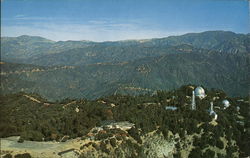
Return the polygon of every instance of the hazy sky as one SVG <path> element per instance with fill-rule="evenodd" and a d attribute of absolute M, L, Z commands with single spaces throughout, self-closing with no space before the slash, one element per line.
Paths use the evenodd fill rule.
<path fill-rule="evenodd" d="M 59 40 L 83 40 L 102 41 L 111 40 L 140 39 L 162 37 L 172 35 L 178 35 L 190 32 L 198 32 L 210 30 L 226 30 L 241 33 L 249 33 L 249 5 L 247 0 L 3 0 L 1 7 L 1 36 L 35 35 L 58 41 Z"/>

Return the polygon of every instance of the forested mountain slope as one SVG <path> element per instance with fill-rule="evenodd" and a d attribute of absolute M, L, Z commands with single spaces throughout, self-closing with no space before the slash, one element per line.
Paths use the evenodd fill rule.
<path fill-rule="evenodd" d="M 155 57 L 148 57 L 125 63 L 104 63 L 81 66 L 60 66 L 40 68 L 40 70 L 27 71 L 19 73 L 9 73 L 4 69 L 8 68 L 2 64 L 2 76 L 1 89 L 3 93 L 9 93 L 21 91 L 38 93 L 49 99 L 55 100 L 67 97 L 80 98 L 84 97 L 93 99 L 104 95 L 108 95 L 116 93 L 129 94 L 137 94 L 152 93 L 156 90 L 162 89 L 166 90 L 175 88 L 188 83 L 203 85 L 209 88 L 219 88 L 224 90 L 230 95 L 237 96 L 241 95 L 246 96 L 248 93 L 248 80 L 249 56 L 240 54 L 227 54 L 216 52 L 212 52 L 208 53 L 183 53 L 171 54 Z M 16 68 L 20 70 L 20 65 Z M 37 70 L 37 67 L 32 68 Z"/>
<path fill-rule="evenodd" d="M 19 143 L 27 140 L 38 141 L 56 141 L 60 142 L 75 138 L 78 143 L 71 147 L 72 151 L 76 152 L 79 157 L 119 157 L 123 158 L 127 157 L 152 158 L 156 157 L 163 158 L 167 156 L 176 158 L 183 157 L 197 158 L 204 157 L 214 158 L 215 157 L 235 158 L 240 157 L 245 157 L 249 155 L 249 120 L 249 102 L 247 98 L 233 98 L 229 97 L 221 90 L 205 90 L 207 96 L 201 100 L 196 96 L 196 110 L 191 110 L 191 99 L 192 91 L 196 86 L 188 85 L 172 91 L 159 91 L 152 96 L 147 95 L 139 96 L 114 95 L 97 99 L 92 101 L 84 99 L 74 100 L 65 100 L 54 102 L 50 102 L 36 94 L 20 93 L 0 96 L 1 113 L 0 118 L 2 122 L 0 128 L 0 137 L 17 136 L 21 136 Z M 213 116 L 209 115 L 208 110 L 212 100 L 214 103 L 214 109 L 218 116 L 217 120 L 213 120 Z M 225 99 L 229 100 L 230 105 L 226 110 L 221 102 Z M 168 106 L 175 106 L 177 110 L 169 110 L 165 108 Z M 40 156 L 45 158 L 47 150 L 42 150 Z M 65 148 L 61 143 L 61 151 L 66 151 L 70 148 Z M 31 155 L 35 153 L 29 148 L 24 152 L 30 152 Z M 109 126 L 114 123 L 118 124 L 118 126 Z M 16 152 L 9 151 L 10 155 Z M 23 144 L 15 143 L 20 146 Z"/>

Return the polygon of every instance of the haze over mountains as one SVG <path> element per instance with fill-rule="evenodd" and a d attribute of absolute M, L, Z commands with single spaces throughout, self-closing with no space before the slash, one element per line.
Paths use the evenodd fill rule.
<path fill-rule="evenodd" d="M 207 31 L 209 32 L 187 34 L 180 36 L 171 36 L 166 38 L 142 40 L 133 40 L 110 42 L 70 41 L 61 41 L 57 42 L 39 37 L 30 36 L 8 37 L 1 37 L 1 62 L 1 76 L 2 80 L 1 85 L 1 89 L 3 93 L 12 93 L 21 91 L 38 93 L 43 96 L 51 100 L 56 100 L 68 97 L 73 98 L 82 98 L 84 97 L 92 99 L 107 95 L 118 93 L 125 94 L 133 94 L 154 93 L 155 90 L 164 90 L 173 89 L 186 84 L 190 84 L 203 85 L 207 87 L 221 89 L 233 96 L 244 96 L 248 95 L 249 89 L 249 63 L 250 41 L 250 34 L 237 34 L 232 32 L 218 31 Z"/>

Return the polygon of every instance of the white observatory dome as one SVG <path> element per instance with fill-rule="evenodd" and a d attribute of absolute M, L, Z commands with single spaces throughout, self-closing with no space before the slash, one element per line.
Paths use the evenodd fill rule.
<path fill-rule="evenodd" d="M 240 107 L 238 106 L 237 105 L 236 109 L 239 113 L 240 110 Z"/>
<path fill-rule="evenodd" d="M 197 96 L 202 99 L 203 98 L 205 97 L 205 90 L 201 87 L 197 87 L 195 90 L 195 96 Z"/>
<path fill-rule="evenodd" d="M 228 108 L 230 106 L 230 102 L 227 100 L 223 100 L 222 103 L 224 107 L 224 109 Z"/>
<path fill-rule="evenodd" d="M 215 111 L 211 111 L 210 114 L 210 115 L 214 117 L 213 120 L 216 121 L 218 117 L 218 116 Z"/>

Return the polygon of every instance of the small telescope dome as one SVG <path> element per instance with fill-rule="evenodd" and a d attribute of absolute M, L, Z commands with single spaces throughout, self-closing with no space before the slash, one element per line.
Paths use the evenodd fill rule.
<path fill-rule="evenodd" d="M 222 103 L 224 107 L 224 108 L 228 108 L 230 106 L 230 102 L 227 100 L 223 100 Z"/>

